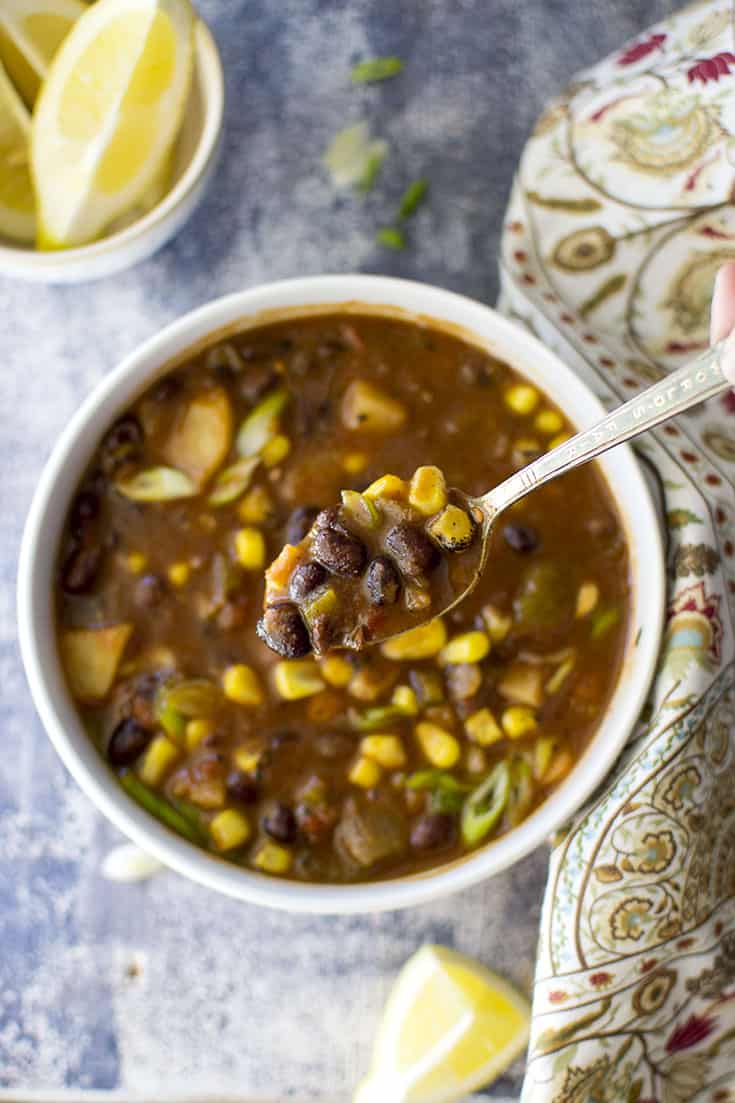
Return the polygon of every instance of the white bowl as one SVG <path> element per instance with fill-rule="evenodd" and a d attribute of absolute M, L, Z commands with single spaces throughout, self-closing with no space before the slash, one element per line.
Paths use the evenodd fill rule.
<path fill-rule="evenodd" d="M 74 283 L 93 280 L 119 272 L 149 257 L 177 232 L 199 204 L 214 173 L 222 130 L 224 107 L 224 82 L 220 56 L 213 36 L 201 21 L 197 21 L 194 32 L 194 71 L 191 91 L 181 132 L 177 140 L 174 156 L 173 183 L 161 201 L 144 215 L 125 227 L 89 245 L 66 250 L 46 252 L 11 244 L 0 236 L 0 273 L 10 277 L 36 282 L 59 283 Z"/>
<path fill-rule="evenodd" d="M 333 885 L 297 883 L 270 877 L 231 864 L 197 848 L 168 830 L 129 799 L 87 736 L 65 684 L 54 636 L 53 591 L 57 548 L 69 503 L 105 429 L 163 372 L 165 366 L 208 335 L 227 329 L 245 329 L 268 321 L 337 309 L 434 320 L 465 336 L 515 367 L 547 393 L 579 428 L 589 426 L 604 413 L 600 403 L 570 369 L 533 337 L 484 305 L 438 288 L 391 278 L 355 275 L 296 279 L 263 286 L 219 299 L 179 319 L 126 358 L 88 397 L 59 440 L 45 468 L 33 500 L 22 543 L 18 585 L 19 630 L 22 653 L 35 705 L 59 754 L 89 797 L 127 836 L 175 870 L 217 891 L 251 902 L 299 912 L 352 913 L 414 905 L 477 883 L 522 858 L 565 822 L 606 775 L 626 741 L 642 707 L 656 664 L 664 615 L 665 577 L 659 522 L 639 466 L 627 445 L 616 448 L 599 461 L 623 520 L 629 544 L 633 584 L 631 625 L 620 679 L 602 723 L 584 754 L 558 789 L 526 821 L 501 838 L 445 866 L 419 874 L 367 884 Z"/>

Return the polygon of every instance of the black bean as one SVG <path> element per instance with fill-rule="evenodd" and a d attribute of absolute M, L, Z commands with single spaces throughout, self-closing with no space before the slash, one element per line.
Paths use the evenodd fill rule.
<path fill-rule="evenodd" d="M 515 523 L 504 526 L 503 535 L 506 542 L 513 550 L 525 554 L 532 552 L 537 549 L 540 543 L 540 537 L 537 530 L 532 526 L 522 523 Z"/>
<path fill-rule="evenodd" d="M 311 649 L 311 644 L 306 627 L 296 606 L 288 603 L 268 607 L 256 628 L 257 635 L 275 652 L 285 658 L 295 658 L 308 654 Z"/>
<path fill-rule="evenodd" d="M 341 521 L 340 512 L 339 507 L 333 506 L 328 508 L 318 511 L 314 521 L 314 527 L 317 529 L 336 529 L 342 532 L 347 531 Z"/>
<path fill-rule="evenodd" d="M 134 601 L 139 608 L 152 609 L 159 605 L 165 596 L 167 589 L 166 585 L 162 578 L 154 574 L 147 574 L 137 581 L 134 591 Z"/>
<path fill-rule="evenodd" d="M 426 534 L 416 526 L 408 522 L 401 522 L 389 530 L 385 538 L 385 543 L 403 574 L 411 578 L 415 578 L 436 567 L 440 559 L 439 551 Z"/>
<path fill-rule="evenodd" d="M 72 503 L 69 520 L 70 527 L 75 534 L 81 532 L 88 523 L 97 517 L 100 505 L 98 496 L 93 491 L 81 491 Z"/>
<path fill-rule="evenodd" d="M 294 601 L 299 602 L 324 583 L 328 577 L 328 572 L 321 564 L 310 561 L 297 567 L 291 576 L 289 584 L 289 595 Z"/>
<path fill-rule="evenodd" d="M 111 428 L 102 443 L 100 451 L 100 464 L 107 475 L 115 471 L 127 460 L 132 458 L 138 451 L 143 440 L 143 430 L 137 418 L 129 414 L 119 419 Z"/>
<path fill-rule="evenodd" d="M 269 744 L 269 750 L 274 751 L 293 744 L 299 742 L 301 737 L 299 732 L 286 729 L 277 732 L 270 737 Z"/>
<path fill-rule="evenodd" d="M 386 556 L 377 556 L 369 565 L 366 577 L 366 587 L 371 603 L 378 606 L 391 605 L 397 601 L 400 588 L 400 580 L 398 572 L 390 559 Z"/>
<path fill-rule="evenodd" d="M 445 813 L 426 813 L 418 818 L 413 825 L 410 836 L 411 845 L 416 849 L 423 850 L 435 849 L 439 847 L 448 845 L 453 839 L 455 827 L 454 817 Z"/>
<path fill-rule="evenodd" d="M 288 805 L 278 802 L 273 807 L 263 818 L 262 823 L 263 829 L 271 838 L 283 843 L 293 842 L 297 832 L 297 822 L 293 811 Z"/>
<path fill-rule="evenodd" d="M 127 717 L 118 724 L 111 735 L 107 748 L 107 757 L 112 766 L 121 767 L 131 765 L 147 747 L 152 737 L 152 733 L 140 725 L 132 717 Z"/>
<path fill-rule="evenodd" d="M 286 542 L 294 545 L 299 543 L 307 534 L 319 513 L 318 507 L 309 505 L 299 507 L 292 512 L 287 522 L 286 537 Z"/>
<path fill-rule="evenodd" d="M 102 554 L 101 548 L 97 545 L 86 547 L 79 547 L 71 553 L 62 567 L 61 576 L 61 585 L 66 592 L 72 594 L 79 594 L 89 591 L 94 583 L 100 565 Z"/>
<path fill-rule="evenodd" d="M 228 775 L 226 781 L 226 790 L 229 797 L 233 800 L 246 805 L 255 804 L 259 796 L 259 788 L 253 777 L 240 770 L 233 770 Z"/>
<path fill-rule="evenodd" d="M 154 388 L 151 396 L 154 401 L 161 403 L 168 403 L 180 392 L 182 385 L 180 379 L 170 375 L 160 381 Z"/>
<path fill-rule="evenodd" d="M 319 528 L 314 536 L 313 551 L 316 559 L 334 573 L 347 576 L 358 576 L 362 573 L 367 556 L 366 548 L 360 540 L 355 537 L 335 528 Z"/>

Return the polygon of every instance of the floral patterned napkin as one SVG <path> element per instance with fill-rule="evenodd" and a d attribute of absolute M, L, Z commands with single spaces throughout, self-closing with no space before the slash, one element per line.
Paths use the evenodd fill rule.
<path fill-rule="evenodd" d="M 657 678 L 637 730 L 613 774 L 554 846 L 544 905 L 524 1103 L 721 1103 L 735 1099 L 735 648 L 735 396 L 728 395 L 643 438 L 637 451 L 660 485 L 668 539 L 668 619 Z M 574 80 L 542 116 L 525 151 L 506 217 L 502 254 L 502 309 L 528 326 L 577 370 L 608 405 L 618 404 L 706 347 L 711 290 L 716 269 L 735 253 L 735 16 L 727 0 L 708 0 L 688 8 Z"/>

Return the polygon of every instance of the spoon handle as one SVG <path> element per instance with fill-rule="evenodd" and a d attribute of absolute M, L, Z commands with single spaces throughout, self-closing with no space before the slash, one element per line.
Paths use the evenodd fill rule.
<path fill-rule="evenodd" d="M 664 378 L 612 412 L 593 426 L 580 432 L 520 470 L 476 501 L 490 519 L 496 514 L 538 486 L 595 457 L 606 450 L 646 431 L 726 389 L 729 385 L 720 366 L 725 343 L 723 339 L 698 358 Z"/>

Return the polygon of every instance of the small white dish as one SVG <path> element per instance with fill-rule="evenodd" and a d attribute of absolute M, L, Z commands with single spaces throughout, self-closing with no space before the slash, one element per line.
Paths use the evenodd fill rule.
<path fill-rule="evenodd" d="M 9 243 L 0 236 L 0 274 L 13 278 L 45 283 L 77 283 L 105 277 L 128 268 L 149 257 L 176 234 L 201 201 L 214 173 L 223 125 L 224 105 L 224 80 L 220 56 L 212 34 L 203 22 L 197 21 L 194 31 L 194 74 L 183 126 L 175 147 L 172 185 L 158 204 L 131 224 L 89 245 L 66 250 L 45 252 Z"/>
<path fill-rule="evenodd" d="M 524 822 L 503 837 L 443 867 L 395 879 L 352 885 L 309 884 L 278 879 L 229 863 L 173 834 L 128 797 L 86 734 L 64 680 L 55 639 L 53 590 L 58 546 L 69 503 L 104 431 L 174 360 L 209 336 L 228 329 L 242 331 L 267 321 L 326 312 L 373 313 L 431 322 L 462 336 L 507 361 L 552 398 L 579 428 L 589 426 L 604 414 L 601 404 L 584 383 L 546 347 L 524 330 L 486 306 L 450 292 L 418 283 L 383 277 L 355 275 L 314 277 L 273 283 L 219 299 L 179 319 L 133 352 L 87 398 L 58 441 L 40 479 L 26 524 L 20 556 L 18 587 L 19 636 L 26 672 L 37 710 L 60 756 L 89 797 L 133 842 L 168 866 L 206 886 L 241 900 L 298 912 L 325 913 L 359 913 L 419 904 L 478 883 L 519 860 L 563 825 L 603 779 L 626 742 L 642 708 L 658 659 L 665 605 L 665 569 L 660 527 L 646 482 L 629 446 L 619 446 L 598 460 L 616 502 L 625 528 L 631 557 L 632 595 L 630 629 L 620 678 L 601 725 L 586 750 L 559 788 Z"/>

